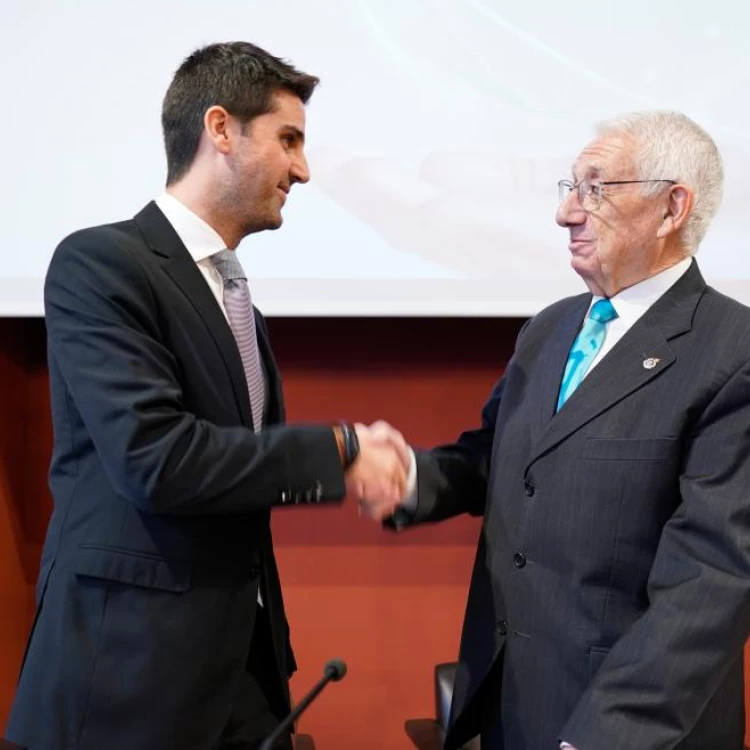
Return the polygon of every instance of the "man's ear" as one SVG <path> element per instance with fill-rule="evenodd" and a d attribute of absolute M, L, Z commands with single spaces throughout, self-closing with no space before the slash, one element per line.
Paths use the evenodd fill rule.
<path fill-rule="evenodd" d="M 210 143 L 217 151 L 223 154 L 227 154 L 231 150 L 229 127 L 230 115 L 224 108 L 218 105 L 214 105 L 207 110 L 204 115 L 204 133 Z"/>
<path fill-rule="evenodd" d="M 694 199 L 694 195 L 692 190 L 686 186 L 679 184 L 672 186 L 667 197 L 667 204 L 664 211 L 662 221 L 657 232 L 657 237 L 664 238 L 675 232 L 679 232 L 683 227 L 692 210 Z"/>

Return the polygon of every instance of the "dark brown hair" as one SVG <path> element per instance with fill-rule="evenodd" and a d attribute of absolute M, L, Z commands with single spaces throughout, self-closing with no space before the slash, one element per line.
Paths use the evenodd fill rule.
<path fill-rule="evenodd" d="M 246 126 L 253 118 L 271 111 L 273 95 L 281 89 L 294 94 L 306 105 L 319 81 L 317 77 L 301 72 L 285 61 L 248 42 L 213 43 L 194 52 L 179 67 L 165 95 L 162 110 L 162 124 L 168 169 L 167 185 L 175 183 L 187 173 L 195 157 L 204 125 L 203 121 L 206 110 L 215 105 L 223 107 Z"/>

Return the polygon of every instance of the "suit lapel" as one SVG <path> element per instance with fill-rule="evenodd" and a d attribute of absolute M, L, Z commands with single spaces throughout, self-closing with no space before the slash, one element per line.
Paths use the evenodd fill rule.
<path fill-rule="evenodd" d="M 690 330 L 696 307 L 706 286 L 695 261 L 688 270 L 636 323 L 591 372 L 554 417 L 545 422 L 530 456 L 529 465 L 590 421 L 633 392 L 644 386 L 671 366 L 676 359 L 669 340 Z M 550 404 L 550 393 L 554 390 L 555 401 L 571 340 L 568 326 L 564 329 L 566 349 L 561 342 L 550 342 L 549 371 L 545 374 L 548 379 L 542 399 L 545 413 L 554 413 L 554 404 Z M 565 354 L 562 359 L 559 351 L 565 348 Z"/>
<path fill-rule="evenodd" d="M 243 424 L 252 429 L 251 410 L 247 383 L 238 348 L 231 330 L 212 292 L 194 261 L 169 222 L 155 204 L 151 202 L 134 218 L 151 250 L 163 259 L 163 269 L 186 296 L 204 322 L 218 349 L 229 374 L 238 410 Z"/>
<path fill-rule="evenodd" d="M 285 420 L 281 377 L 273 355 L 264 318 L 258 309 L 254 308 L 258 346 L 261 358 L 264 365 L 267 379 L 267 410 L 266 423 L 270 425 L 275 424 L 283 424 Z"/>
<path fill-rule="evenodd" d="M 540 373 L 541 380 L 538 386 L 536 417 L 534 424 L 534 441 L 538 440 L 547 428 L 555 412 L 561 379 L 570 349 L 581 326 L 583 319 L 591 300 L 591 295 L 583 295 L 575 300 L 575 304 L 559 318 L 549 338 L 550 344 L 544 346 L 535 369 Z"/>

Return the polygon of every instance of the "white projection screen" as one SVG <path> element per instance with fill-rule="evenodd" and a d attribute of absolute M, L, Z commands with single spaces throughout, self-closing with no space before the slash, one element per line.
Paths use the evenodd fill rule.
<path fill-rule="evenodd" d="M 565 232 L 554 224 L 557 179 L 568 176 L 574 155 L 592 136 L 594 123 L 621 112 L 647 108 L 680 109 L 694 118 L 714 136 L 726 160 L 725 202 L 698 255 L 705 276 L 720 289 L 750 304 L 750 259 L 746 197 L 750 188 L 750 3 L 745 0 L 629 0 L 616 3 L 599 0 L 239 0 L 1 0 L 0 9 L 2 180 L 2 262 L 0 266 L 0 315 L 41 315 L 43 275 L 54 247 L 68 233 L 81 227 L 128 218 L 162 191 L 165 173 L 160 127 L 161 100 L 175 67 L 196 47 L 215 41 L 250 40 L 323 79 L 308 108 L 308 150 L 312 182 L 292 189 L 282 229 L 248 237 L 239 249 L 259 305 L 268 315 L 367 315 L 528 316 L 559 297 L 584 290 L 570 266 Z"/>

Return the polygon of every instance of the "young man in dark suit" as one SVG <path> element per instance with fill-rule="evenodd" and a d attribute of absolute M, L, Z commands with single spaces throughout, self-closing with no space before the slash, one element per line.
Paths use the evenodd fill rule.
<path fill-rule="evenodd" d="M 7 731 L 8 740 L 34 750 L 250 750 L 257 747 L 291 709 L 287 681 L 295 667 L 271 540 L 270 511 L 275 505 L 324 504 L 343 500 L 349 489 L 363 487 L 387 502 L 398 497 L 406 480 L 402 459 L 349 424 L 286 426 L 282 389 L 262 316 L 252 306 L 247 278 L 233 251 L 245 235 L 281 226 L 283 206 L 293 185 L 310 179 L 304 153 L 305 109 L 318 80 L 248 43 L 213 44 L 190 55 L 176 73 L 165 98 L 162 117 L 168 165 L 167 191 L 130 220 L 76 232 L 57 247 L 46 278 L 45 302 L 55 443 L 50 478 L 55 505 L 45 544 L 37 592 L 39 605 Z"/>

